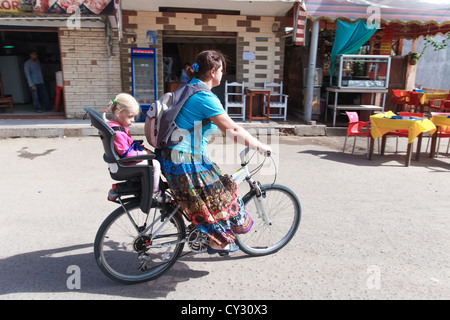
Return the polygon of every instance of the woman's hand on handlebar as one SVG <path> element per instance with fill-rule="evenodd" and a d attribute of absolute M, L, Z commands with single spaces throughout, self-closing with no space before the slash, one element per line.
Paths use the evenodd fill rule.
<path fill-rule="evenodd" d="M 265 157 L 270 157 L 272 153 L 272 148 L 268 145 L 266 145 L 261 143 L 257 150 L 262 155 L 267 156 Z"/>

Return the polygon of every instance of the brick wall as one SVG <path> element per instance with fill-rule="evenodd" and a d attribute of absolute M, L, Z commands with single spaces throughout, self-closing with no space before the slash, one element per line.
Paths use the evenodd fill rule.
<path fill-rule="evenodd" d="M 158 30 L 158 42 L 156 46 L 158 57 L 158 79 L 162 79 L 162 36 L 164 31 L 203 32 L 230 32 L 237 33 L 237 58 L 236 75 L 237 81 L 245 81 L 247 87 L 262 87 L 264 82 L 282 81 L 283 77 L 284 61 L 284 40 L 282 36 L 284 29 L 284 18 L 276 17 L 244 16 L 207 14 L 175 13 L 169 12 L 123 11 L 123 25 L 126 36 L 122 44 L 122 64 L 123 88 L 131 88 L 131 69 L 129 60 L 130 52 L 129 47 L 148 47 L 146 40 L 146 34 L 148 30 Z M 255 56 L 255 61 L 243 60 L 243 52 L 252 52 Z M 163 89 L 163 82 L 159 81 L 158 92 L 160 96 Z M 275 24 L 279 25 L 279 32 L 273 32 L 271 27 Z"/>
<path fill-rule="evenodd" d="M 99 111 L 103 111 L 108 106 L 108 102 L 121 92 L 120 55 L 116 35 L 112 38 L 113 50 L 113 55 L 108 57 L 108 50 L 106 36 L 104 28 L 84 28 L 71 30 L 62 28 L 59 31 L 60 43 L 66 107 L 66 118 L 81 118 L 85 113 L 82 107 L 92 107 Z"/>

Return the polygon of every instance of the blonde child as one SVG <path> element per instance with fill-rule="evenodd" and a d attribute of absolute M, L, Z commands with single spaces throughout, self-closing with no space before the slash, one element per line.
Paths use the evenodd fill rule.
<path fill-rule="evenodd" d="M 120 93 L 109 103 L 109 107 L 104 111 L 103 118 L 108 125 L 114 129 L 116 133 L 114 141 L 115 150 L 120 157 L 131 157 L 146 154 L 153 154 L 153 152 L 143 147 L 132 139 L 128 128 L 134 123 L 135 119 L 139 112 L 140 108 L 138 103 L 133 96 L 126 93 Z M 159 180 L 161 171 L 160 164 L 157 160 L 152 160 L 153 172 L 154 179 L 153 184 L 153 191 L 156 196 L 157 200 L 159 200 Z M 105 114 L 110 110 L 112 114 L 112 120 L 108 121 Z M 142 160 L 137 163 L 137 165 L 146 165 L 148 164 L 147 160 Z"/>

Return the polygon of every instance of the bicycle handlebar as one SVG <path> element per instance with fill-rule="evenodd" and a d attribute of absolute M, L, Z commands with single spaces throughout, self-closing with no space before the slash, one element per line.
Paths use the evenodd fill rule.
<path fill-rule="evenodd" d="M 250 151 L 250 147 L 248 146 L 244 148 L 245 149 L 241 151 L 239 155 L 242 163 L 245 163 L 245 157 L 248 153 Z M 271 156 L 271 152 L 269 151 L 263 153 L 264 156 L 269 157 Z"/>

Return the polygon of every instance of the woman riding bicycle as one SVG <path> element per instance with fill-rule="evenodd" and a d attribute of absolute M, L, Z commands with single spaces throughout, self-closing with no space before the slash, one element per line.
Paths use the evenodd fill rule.
<path fill-rule="evenodd" d="M 224 175 L 214 162 L 210 160 L 205 152 L 209 135 L 218 128 L 228 136 L 237 141 L 258 150 L 262 154 L 270 154 L 272 148 L 261 143 L 243 128 L 234 122 L 225 111 L 218 97 L 209 91 L 202 91 L 195 94 L 186 101 L 175 121 L 179 128 L 187 130 L 193 128 L 195 124 L 209 118 L 212 122 L 202 127 L 200 140 L 196 134 L 195 130 L 179 144 L 173 147 L 156 150 L 157 158 L 161 164 L 163 174 L 173 192 L 173 195 L 181 210 L 186 213 L 196 228 L 209 235 L 210 243 L 207 251 L 211 254 L 217 253 L 222 254 L 238 250 L 234 242 L 236 233 L 245 233 L 252 227 L 252 221 L 249 215 L 245 212 L 243 202 L 237 197 L 237 185 L 228 175 Z M 194 84 L 201 82 L 207 85 L 210 89 L 219 85 L 226 68 L 226 62 L 224 56 L 219 52 L 210 50 L 201 52 L 188 72 L 191 79 L 189 83 Z"/>

